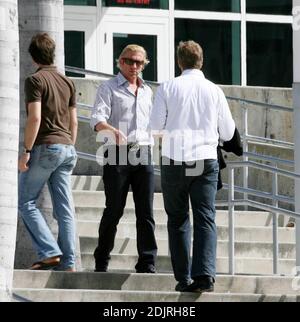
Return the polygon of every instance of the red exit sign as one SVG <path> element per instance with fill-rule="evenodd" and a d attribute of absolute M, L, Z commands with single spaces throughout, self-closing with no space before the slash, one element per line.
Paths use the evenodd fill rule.
<path fill-rule="evenodd" d="M 166 9 L 168 9 L 168 0 L 103 0 L 103 5 L 107 7 L 111 6 L 114 7 L 124 7 L 143 8 Z"/>
<path fill-rule="evenodd" d="M 114 1 L 118 4 L 129 4 L 144 5 L 150 5 L 151 0 L 116 0 Z"/>

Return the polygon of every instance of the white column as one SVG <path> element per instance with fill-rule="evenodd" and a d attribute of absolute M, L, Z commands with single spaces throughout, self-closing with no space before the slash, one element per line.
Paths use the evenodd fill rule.
<path fill-rule="evenodd" d="M 246 87 L 247 83 L 247 33 L 246 14 L 246 0 L 241 0 L 241 85 Z"/>
<path fill-rule="evenodd" d="M 293 16 L 294 20 L 293 27 L 293 46 L 294 68 L 293 100 L 294 110 L 294 137 L 295 149 L 294 153 L 295 163 L 295 172 L 300 174 L 300 108 L 300 0 L 293 0 Z M 296 219 L 296 266 L 300 267 L 300 219 Z M 295 211 L 300 213 L 300 180 L 295 180 Z"/>
<path fill-rule="evenodd" d="M 0 302 L 10 301 L 13 281 L 13 274 L 17 220 L 17 170 L 18 150 L 19 128 L 19 48 L 18 25 L 18 17 L 17 0 L 0 0 Z"/>
<path fill-rule="evenodd" d="M 173 0 L 169 0 L 169 76 L 168 74 L 169 79 L 174 78 L 175 76 L 175 62 L 176 64 L 175 57 L 175 18 L 174 14 L 175 6 L 175 1 Z"/>

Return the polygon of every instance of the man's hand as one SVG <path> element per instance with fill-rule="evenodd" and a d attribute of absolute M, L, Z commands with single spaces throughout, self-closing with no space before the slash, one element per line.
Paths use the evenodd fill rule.
<path fill-rule="evenodd" d="M 127 139 L 123 132 L 120 130 L 113 127 L 105 122 L 99 122 L 95 127 L 95 131 L 99 132 L 104 131 L 105 131 L 105 135 L 110 139 L 114 141 L 112 142 L 118 145 L 122 145 L 127 144 Z"/>
<path fill-rule="evenodd" d="M 127 139 L 123 132 L 119 130 L 116 129 L 114 132 L 116 140 L 116 144 L 119 145 L 123 145 L 127 143 Z"/>
<path fill-rule="evenodd" d="M 30 158 L 30 153 L 22 153 L 20 157 L 19 156 L 18 168 L 20 172 L 25 172 L 29 170 L 29 166 L 28 168 L 27 164 Z"/>

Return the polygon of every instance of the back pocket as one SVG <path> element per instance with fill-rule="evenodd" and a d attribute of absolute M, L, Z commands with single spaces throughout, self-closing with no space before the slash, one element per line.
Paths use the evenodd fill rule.
<path fill-rule="evenodd" d="M 58 166 L 60 161 L 62 158 L 63 149 L 62 149 L 61 145 L 57 144 L 52 144 L 50 145 L 43 145 L 41 148 L 39 158 L 39 164 L 42 168 L 47 169 L 54 169 Z"/>

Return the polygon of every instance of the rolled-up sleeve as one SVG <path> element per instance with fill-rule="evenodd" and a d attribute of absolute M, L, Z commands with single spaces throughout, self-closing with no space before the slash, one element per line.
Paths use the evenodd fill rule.
<path fill-rule="evenodd" d="M 164 94 L 163 84 L 158 87 L 158 88 L 156 92 L 153 107 L 151 112 L 150 123 L 151 130 L 158 131 L 162 130 L 165 128 L 167 116 L 167 104 L 165 99 Z"/>
<path fill-rule="evenodd" d="M 94 129 L 96 125 L 100 122 L 108 122 L 106 121 L 110 118 L 111 112 L 111 108 L 112 94 L 110 88 L 105 84 L 101 84 L 97 90 L 95 102 L 92 110 L 90 124 L 91 128 Z"/>
<path fill-rule="evenodd" d="M 221 140 L 225 141 L 229 141 L 233 137 L 235 129 L 235 123 L 232 117 L 232 115 L 228 104 L 225 96 L 223 92 L 219 87 L 218 89 L 218 96 L 219 112 L 218 123 L 218 127 L 220 138 Z"/>

